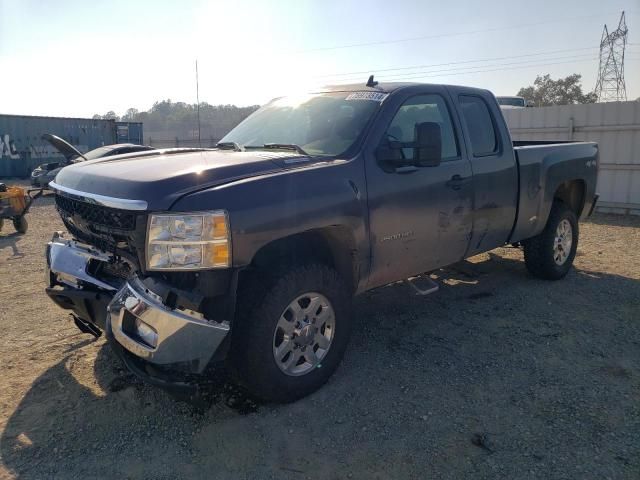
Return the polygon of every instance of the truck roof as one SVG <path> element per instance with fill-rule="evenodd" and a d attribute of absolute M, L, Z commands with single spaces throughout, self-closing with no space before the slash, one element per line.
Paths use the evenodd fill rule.
<path fill-rule="evenodd" d="M 365 81 L 360 83 L 348 84 L 328 85 L 320 88 L 319 91 L 324 92 L 355 91 L 372 91 L 384 93 L 390 93 L 403 88 L 430 85 L 434 85 L 452 88 L 459 88 L 459 86 L 440 84 L 433 84 L 418 82 L 379 82 L 376 86 L 372 87 L 367 86 Z M 462 88 L 484 93 L 488 92 L 488 90 L 474 87 L 464 87 Z"/>

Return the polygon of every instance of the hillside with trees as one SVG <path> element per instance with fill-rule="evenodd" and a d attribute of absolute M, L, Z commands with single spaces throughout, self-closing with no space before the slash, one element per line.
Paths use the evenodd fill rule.
<path fill-rule="evenodd" d="M 144 139 L 159 140 L 168 140 L 177 138 L 181 140 L 192 140 L 197 138 L 197 105 L 183 102 L 173 102 L 168 99 L 157 102 L 147 111 L 140 111 L 134 108 L 130 108 L 120 117 L 113 110 L 103 115 L 94 115 L 93 119 L 112 119 L 133 122 L 144 122 Z M 240 107 L 233 105 L 211 105 L 202 101 L 200 108 L 201 137 L 203 141 L 211 139 L 219 139 L 259 107 L 257 106 Z"/>

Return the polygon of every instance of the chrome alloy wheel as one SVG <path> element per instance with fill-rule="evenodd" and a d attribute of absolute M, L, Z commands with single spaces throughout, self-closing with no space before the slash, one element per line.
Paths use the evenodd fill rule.
<path fill-rule="evenodd" d="M 554 241 L 554 252 L 553 256 L 554 260 L 557 265 L 563 265 L 569 256 L 571 251 L 573 238 L 571 224 L 567 219 L 563 219 L 559 224 L 556 230 Z"/>
<path fill-rule="evenodd" d="M 332 305 L 326 297 L 316 292 L 309 292 L 299 296 L 289 304 L 280 317 L 273 336 L 273 353 L 274 359 L 281 371 L 290 376 L 299 376 L 307 374 L 319 365 L 330 349 L 335 332 L 335 315 Z"/>

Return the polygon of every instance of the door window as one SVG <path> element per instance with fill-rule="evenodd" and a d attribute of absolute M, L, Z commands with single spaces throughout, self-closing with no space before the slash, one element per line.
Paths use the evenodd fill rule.
<path fill-rule="evenodd" d="M 459 97 L 463 118 L 470 138 L 473 155 L 477 157 L 494 154 L 498 149 L 498 143 L 493 121 L 486 103 L 480 97 L 467 95 L 463 95 Z"/>
<path fill-rule="evenodd" d="M 459 154 L 455 133 L 446 103 L 440 95 L 433 94 L 415 96 L 407 100 L 399 109 L 388 128 L 386 133 L 387 139 L 392 141 L 409 142 L 415 141 L 415 130 L 416 124 L 427 122 L 434 122 L 439 123 L 442 137 L 442 161 L 457 158 Z M 411 158 L 413 154 L 411 148 L 403 149 L 405 158 Z"/>

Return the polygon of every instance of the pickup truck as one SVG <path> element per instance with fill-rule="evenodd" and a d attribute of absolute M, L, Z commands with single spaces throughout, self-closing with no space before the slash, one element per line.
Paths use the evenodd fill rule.
<path fill-rule="evenodd" d="M 352 296 L 397 281 L 417 282 L 427 273 L 505 244 L 522 246 L 528 272 L 543 279 L 562 279 L 572 266 L 578 242 L 578 219 L 591 213 L 597 201 L 598 144 L 586 142 L 512 142 L 496 98 L 487 90 L 457 86 L 399 83 L 378 84 L 371 77 L 366 84 L 331 86 L 310 94 L 277 98 L 241 122 L 213 149 L 148 151 L 88 161 L 64 168 L 51 184 L 57 208 L 68 232 L 57 232 L 47 247 L 48 295 L 57 305 L 70 310 L 76 325 L 84 332 L 105 336 L 116 353 L 133 372 L 152 384 L 174 389 L 196 389 L 200 379 L 224 364 L 251 394 L 268 401 L 289 402 L 310 394 L 327 381 L 342 360 L 354 322 L 351 306 Z M 428 293 L 435 289 L 415 286 L 419 292 Z"/>
<path fill-rule="evenodd" d="M 521 108 L 530 107 L 534 106 L 532 102 L 527 102 L 523 97 L 515 96 L 497 96 L 496 99 L 501 108 L 507 109 L 516 108 Z"/>

